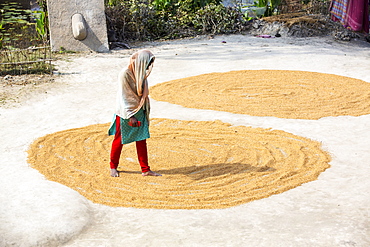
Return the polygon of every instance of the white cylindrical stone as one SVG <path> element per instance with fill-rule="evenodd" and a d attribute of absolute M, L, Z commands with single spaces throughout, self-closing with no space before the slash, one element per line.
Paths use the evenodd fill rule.
<path fill-rule="evenodd" d="M 84 17 L 80 14 L 74 14 L 72 17 L 72 29 L 73 35 L 76 40 L 84 40 L 87 36 L 87 31 L 86 24 L 84 20 Z"/>

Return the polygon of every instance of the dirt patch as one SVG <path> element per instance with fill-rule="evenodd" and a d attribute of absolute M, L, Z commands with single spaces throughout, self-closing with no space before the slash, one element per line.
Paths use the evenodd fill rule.
<path fill-rule="evenodd" d="M 13 106 L 30 97 L 31 94 L 40 93 L 40 92 L 44 93 L 47 92 L 43 89 L 47 89 L 55 80 L 55 76 L 47 74 L 36 75 L 34 74 L 27 74 L 23 75 L 12 75 L 0 76 L 0 107 L 8 107 Z"/>

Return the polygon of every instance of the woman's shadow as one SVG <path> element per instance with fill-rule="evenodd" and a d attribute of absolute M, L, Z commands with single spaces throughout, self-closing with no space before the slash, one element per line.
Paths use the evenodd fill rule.
<path fill-rule="evenodd" d="M 256 167 L 248 164 L 240 163 L 216 163 L 218 164 L 200 165 L 199 166 L 195 165 L 186 167 L 182 167 L 170 169 L 164 169 L 157 171 L 164 175 L 171 175 L 180 174 L 188 176 L 193 180 L 198 180 L 230 174 L 230 175 L 234 175 L 244 173 L 253 173 L 272 172 L 277 169 L 270 167 L 266 166 L 260 167 Z"/>

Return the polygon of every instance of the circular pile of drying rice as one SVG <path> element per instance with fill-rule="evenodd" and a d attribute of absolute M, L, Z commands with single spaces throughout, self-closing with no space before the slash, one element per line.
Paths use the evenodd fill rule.
<path fill-rule="evenodd" d="M 109 176 L 109 156 L 112 138 L 107 136 L 108 124 L 95 125 L 53 133 L 40 138 L 30 146 L 28 160 L 32 167 L 40 171 L 47 179 L 61 183 L 75 190 L 93 202 L 113 206 L 167 209 L 206 209 L 231 207 L 280 193 L 317 179 L 320 173 L 329 167 L 330 156 L 321 149 L 320 143 L 282 131 L 230 125 L 219 121 L 184 121 L 164 119 L 152 119 L 151 124 L 151 137 L 148 141 L 149 162 L 152 170 L 161 173 L 163 177 L 142 177 L 136 155 L 135 144 L 124 145 L 119 168 L 120 177 L 114 178 Z"/>
<path fill-rule="evenodd" d="M 370 83 L 357 79 L 341 76 L 314 72 L 270 70 L 244 70 L 221 73 L 212 73 L 175 80 L 158 84 L 150 88 L 150 94 L 153 99 L 180 105 L 191 108 L 215 110 L 254 116 L 269 116 L 294 119 L 318 119 L 323 117 L 348 115 L 355 116 L 370 114 Z"/>

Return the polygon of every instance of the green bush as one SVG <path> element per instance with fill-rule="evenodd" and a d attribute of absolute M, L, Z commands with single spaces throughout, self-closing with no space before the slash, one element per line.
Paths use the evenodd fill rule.
<path fill-rule="evenodd" d="M 117 40 L 148 40 L 155 39 L 159 33 L 163 32 L 162 28 L 163 24 L 163 20 L 158 19 L 158 16 L 153 6 L 145 3 L 139 0 L 131 0 L 127 1 L 122 1 L 118 4 L 113 6 L 106 6 L 106 12 L 107 20 L 108 32 L 114 32 Z"/>
<path fill-rule="evenodd" d="M 243 31 L 245 27 L 245 21 L 242 16 L 241 12 L 235 8 L 225 7 L 222 5 L 218 5 L 210 4 L 198 10 L 193 21 L 194 25 L 196 29 L 199 33 L 204 34 L 210 33 L 213 34 L 234 33 Z"/>
<path fill-rule="evenodd" d="M 111 41 L 137 41 L 179 38 L 209 33 L 215 34 L 218 33 L 233 33 L 243 30 L 245 22 L 239 9 L 233 8 L 227 8 L 220 4 L 221 0 L 154 0 L 151 2 L 140 0 L 111 0 L 106 2 L 106 13 L 109 33 L 114 33 L 116 39 Z"/>

